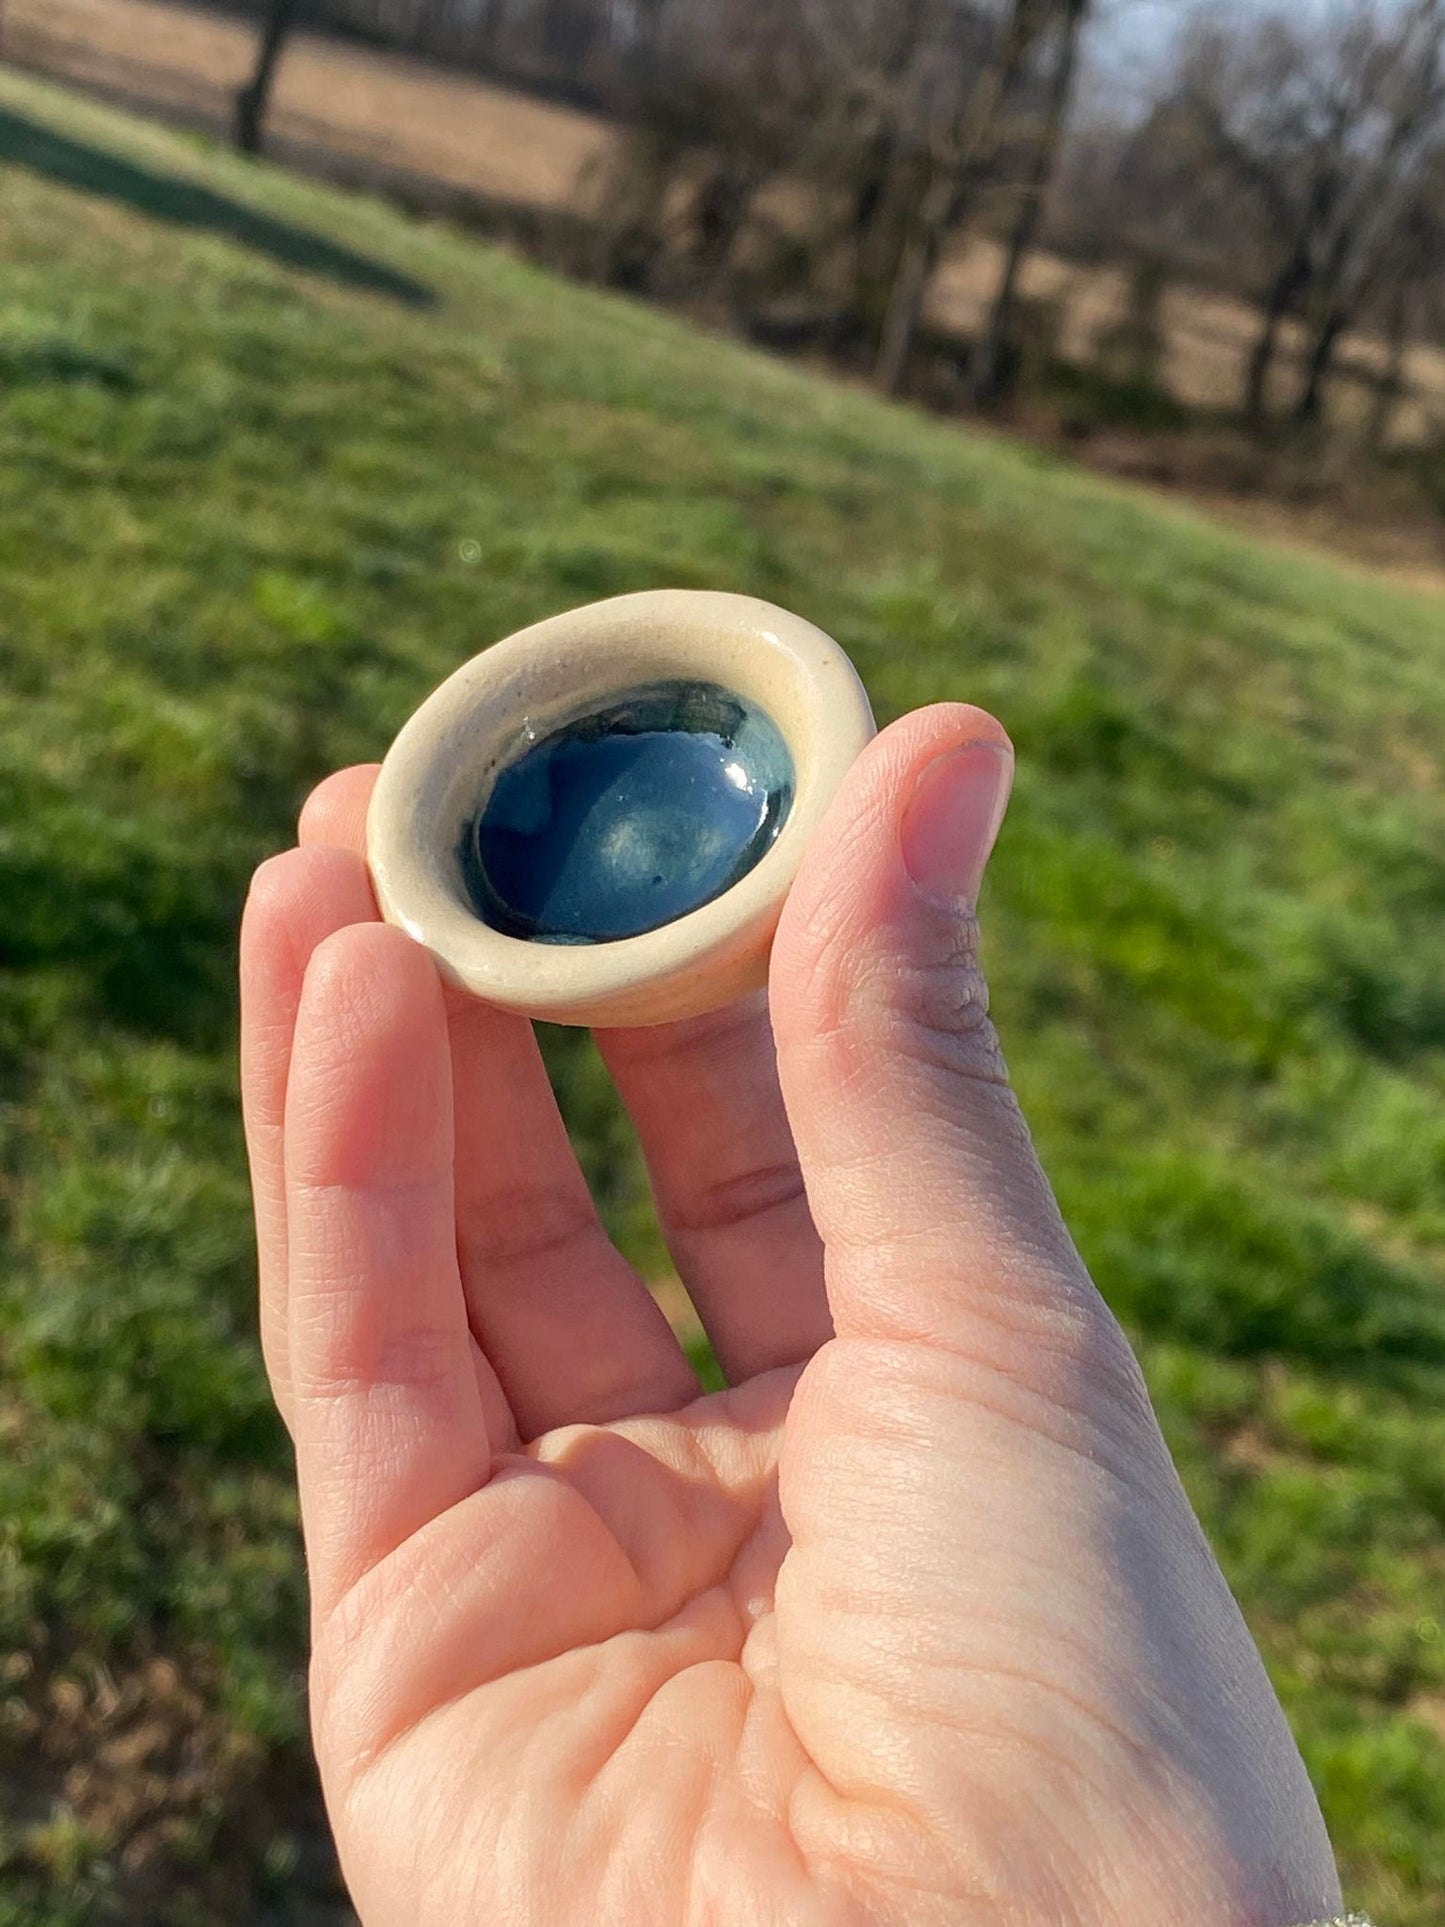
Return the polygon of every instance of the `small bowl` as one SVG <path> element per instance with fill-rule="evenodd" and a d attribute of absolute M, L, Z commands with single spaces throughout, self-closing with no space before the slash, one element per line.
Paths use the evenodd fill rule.
<path fill-rule="evenodd" d="M 647 1026 L 715 1010 L 764 985 L 774 927 L 808 842 L 846 772 L 876 730 L 866 692 L 842 649 L 809 622 L 765 602 L 734 594 L 669 590 L 622 596 L 558 615 L 500 641 L 457 669 L 406 722 L 385 758 L 367 817 L 368 860 L 382 914 L 431 950 L 447 979 L 494 1005 L 564 1025 Z"/>

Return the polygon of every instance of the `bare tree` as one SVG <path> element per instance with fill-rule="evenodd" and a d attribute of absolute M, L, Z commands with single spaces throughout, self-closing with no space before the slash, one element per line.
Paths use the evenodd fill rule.
<path fill-rule="evenodd" d="M 1380 288 L 1393 260 L 1409 249 L 1404 234 L 1413 222 L 1419 199 L 1421 167 L 1426 167 L 1445 118 L 1445 8 L 1436 0 L 1421 0 L 1407 11 L 1393 40 L 1361 50 L 1382 68 L 1377 111 L 1384 130 L 1373 154 L 1366 148 L 1354 154 L 1345 189 L 1339 194 L 1314 274 L 1314 298 L 1309 315 L 1304 377 L 1294 410 L 1297 423 L 1311 425 L 1321 416 L 1324 392 L 1342 338 Z"/>
<path fill-rule="evenodd" d="M 973 217 L 986 182 L 1023 167 L 1034 212 L 1016 237 L 1015 281 L 1058 153 L 1088 0 L 803 0 L 782 9 L 759 0 L 647 0 L 628 15 L 626 136 L 605 174 L 592 183 L 600 235 L 596 272 L 610 281 L 659 289 L 662 264 L 689 265 L 688 287 L 725 288 L 740 253 L 750 262 L 748 285 L 766 306 L 789 300 L 783 276 L 793 276 L 792 297 L 813 308 L 819 337 L 869 354 L 880 386 L 895 393 L 906 378 L 931 281 L 947 240 Z M 761 215 L 750 253 L 740 247 L 767 185 L 787 183 L 772 205 L 792 209 L 791 216 Z"/>
<path fill-rule="evenodd" d="M 1379 376 L 1364 428 L 1362 443 L 1366 453 L 1378 457 L 1387 445 L 1405 389 L 1405 360 L 1411 331 L 1413 284 L 1405 275 L 1395 278 L 1389 295 L 1385 318 L 1385 364 Z"/>
<path fill-rule="evenodd" d="M 1009 96 L 1048 18 L 1053 0 L 1010 0 L 996 18 L 983 61 L 955 80 L 945 115 L 934 118 L 922 153 L 922 186 L 905 224 L 888 295 L 875 366 L 875 380 L 886 393 L 897 394 L 904 384 L 928 289 L 947 235 L 960 224 L 996 151 Z"/>
<path fill-rule="evenodd" d="M 1409 181 L 1445 110 L 1445 7 L 1440 0 L 1415 0 L 1404 8 L 1384 9 L 1368 0 L 1350 0 L 1321 22 L 1298 11 L 1278 11 L 1249 26 L 1231 20 L 1202 27 L 1186 44 L 1178 75 L 1176 104 L 1191 119 L 1213 164 L 1232 185 L 1245 223 L 1251 210 L 1274 262 L 1262 293 L 1260 326 L 1246 369 L 1242 411 L 1257 426 L 1268 416 L 1270 385 L 1287 322 L 1297 316 L 1306 327 L 1305 374 L 1293 411 L 1302 423 L 1316 419 L 1341 338 L 1375 290 L 1378 267 L 1409 197 Z"/>
<path fill-rule="evenodd" d="M 295 19 L 297 0 L 269 0 L 258 45 L 256 64 L 250 79 L 235 95 L 235 143 L 243 153 L 258 154 L 263 146 L 264 126 L 276 69 Z"/>
<path fill-rule="evenodd" d="M 1379 326 L 1384 357 L 1364 426 L 1361 444 L 1367 454 L 1378 456 L 1389 443 L 1397 412 L 1406 392 L 1406 359 L 1413 337 L 1432 326 L 1437 337 L 1445 334 L 1439 315 L 1431 315 L 1445 286 L 1445 141 L 1422 159 L 1414 177 L 1412 198 L 1395 225 L 1380 265 L 1380 297 L 1374 318 Z"/>
<path fill-rule="evenodd" d="M 496 57 L 506 15 L 506 0 L 478 0 L 473 17 L 471 32 L 468 38 L 468 49 L 483 62 L 490 63 Z"/>
<path fill-rule="evenodd" d="M 416 52 L 438 52 L 447 36 L 452 8 L 452 0 L 415 0 L 410 23 L 410 44 Z"/>
<path fill-rule="evenodd" d="M 732 298 L 735 255 L 759 195 L 769 182 L 790 171 L 795 191 L 810 185 L 819 122 L 825 113 L 816 19 L 806 9 L 770 6 L 757 0 L 650 0 L 634 14 L 623 96 L 626 133 L 591 188 L 600 238 L 596 268 L 603 279 L 637 288 L 659 286 L 659 269 L 685 269 L 685 286 Z"/>
<path fill-rule="evenodd" d="M 1092 0 L 1060 0 L 1054 31 L 1055 44 L 1046 78 L 1046 93 L 1025 177 L 1018 191 L 1017 211 L 1007 239 L 1003 269 L 988 321 L 970 366 L 970 385 L 975 404 L 985 406 L 998 401 L 1008 385 L 1012 340 L 1022 268 L 1038 236 L 1048 189 L 1054 177 L 1077 72 L 1080 37 Z"/>

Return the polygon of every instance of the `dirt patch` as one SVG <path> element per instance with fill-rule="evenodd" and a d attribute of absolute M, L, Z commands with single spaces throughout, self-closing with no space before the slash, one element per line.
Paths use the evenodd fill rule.
<path fill-rule="evenodd" d="M 1164 494 L 1252 537 L 1305 552 L 1328 551 L 1336 565 L 1349 564 L 1408 589 L 1445 595 L 1445 522 L 1424 507 L 1417 493 L 1377 472 L 1338 478 L 1328 486 L 1315 486 L 1299 463 L 1272 463 L 1237 432 L 1144 435 L 1111 429 L 1067 450 L 1094 471 L 1135 486 L 1157 499 Z M 1052 440 L 1044 427 L 1029 439 Z"/>
<path fill-rule="evenodd" d="M 172 1659 L 157 1656 L 118 1676 L 105 1667 L 76 1672 L 15 1653 L 0 1665 L 0 1819 L 12 1851 L 7 1863 L 14 1875 L 34 1874 L 84 1891 L 94 1863 L 104 1864 L 108 1905 L 127 1919 L 170 1920 L 179 1901 L 206 1909 L 208 1918 L 255 1921 L 258 1927 L 356 1927 L 345 1899 L 313 1776 L 303 1761 L 280 1775 L 257 1744 L 237 1734 L 214 1709 L 215 1682 L 189 1679 Z"/>

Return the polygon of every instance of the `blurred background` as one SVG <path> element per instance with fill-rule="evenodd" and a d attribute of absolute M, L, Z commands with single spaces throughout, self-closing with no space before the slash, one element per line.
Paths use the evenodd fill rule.
<path fill-rule="evenodd" d="M 304 1601 L 287 1446 L 268 1404 L 253 1328 L 254 1261 L 235 1097 L 234 934 L 250 868 L 286 840 L 308 786 L 336 764 L 378 756 L 418 699 L 459 660 L 526 621 L 596 596 L 668 583 L 755 591 L 818 620 L 854 655 L 883 718 L 945 696 L 992 706 L 1019 744 L 1020 782 L 983 905 L 996 1015 L 1047 1165 L 1093 1272 L 1139 1347 L 1172 1447 L 1302 1740 L 1358 1903 L 1394 1927 L 1445 1921 L 1445 59 L 1445 1 L 893 0 L 276 0 L 226 7 L 141 0 L 0 0 L 0 1927 L 340 1927 L 347 1921 L 305 1743 Z M 652 1224 L 636 1153 L 585 1037 L 544 1039 L 564 1107 L 609 1221 L 709 1366 Z"/>

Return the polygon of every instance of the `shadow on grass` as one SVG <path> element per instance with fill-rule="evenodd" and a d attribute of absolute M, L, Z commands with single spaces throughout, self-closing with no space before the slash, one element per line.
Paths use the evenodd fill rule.
<path fill-rule="evenodd" d="M 152 171 L 109 151 L 82 143 L 7 109 L 0 109 L 0 162 L 18 165 L 69 187 L 108 198 L 157 219 L 193 229 L 211 231 L 267 255 L 280 263 L 419 307 L 433 305 L 435 292 L 424 284 L 308 230 L 282 222 L 186 178 Z"/>

